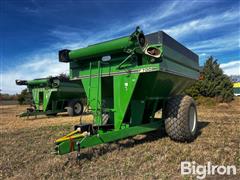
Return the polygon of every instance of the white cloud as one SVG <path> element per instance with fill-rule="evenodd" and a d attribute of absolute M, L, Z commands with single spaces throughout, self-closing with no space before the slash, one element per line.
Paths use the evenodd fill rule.
<path fill-rule="evenodd" d="M 220 64 L 220 66 L 223 70 L 225 74 L 230 75 L 240 75 L 240 60 L 235 60 L 237 61 L 232 61 L 225 63 Z"/>
<path fill-rule="evenodd" d="M 103 32 L 92 33 L 88 31 L 83 31 L 70 27 L 60 27 L 63 31 L 59 30 L 55 30 L 51 32 L 51 34 L 64 40 L 72 39 L 73 41 L 65 43 L 57 44 L 55 45 L 58 47 L 73 49 L 82 47 L 88 43 L 92 44 L 104 40 L 108 40 L 114 38 L 120 34 L 127 31 L 129 32 L 133 31 L 133 28 L 139 25 L 141 26 L 145 33 L 153 32 L 162 29 L 168 33 L 168 34 L 177 39 L 186 37 L 222 27 L 226 27 L 231 24 L 235 24 L 239 23 L 239 11 L 234 10 L 230 10 L 223 12 L 214 12 L 214 14 L 201 18 L 194 18 L 193 14 L 199 13 L 199 8 L 206 7 L 206 3 L 201 3 L 198 1 L 169 1 L 160 6 L 156 6 L 155 10 L 153 10 L 147 14 L 143 14 L 139 17 L 130 21 L 128 21 L 127 25 L 119 24 L 111 25 L 111 28 Z M 192 43 L 186 46 L 200 54 L 201 57 L 206 57 L 211 55 L 216 52 L 222 52 L 236 49 L 240 47 L 239 32 L 235 34 L 228 34 L 223 37 L 219 37 L 202 41 L 199 41 L 195 43 L 191 42 Z M 188 11 L 189 13 L 188 17 L 193 17 L 188 21 L 182 22 L 169 28 L 164 28 L 169 20 L 169 18 L 173 21 L 182 13 L 187 14 Z M 192 13 L 195 9 L 197 12 Z M 211 5 L 209 1 L 207 5 Z M 184 17 L 180 17 L 179 19 L 183 18 Z M 68 30 L 65 32 L 66 28 Z"/>
<path fill-rule="evenodd" d="M 208 55 L 206 53 L 202 53 L 198 55 L 201 57 L 206 57 Z"/>
<path fill-rule="evenodd" d="M 18 79 L 27 80 L 31 80 L 37 78 L 43 78 L 45 77 L 58 75 L 61 73 L 68 73 L 68 64 L 66 63 L 59 63 L 58 60 L 53 53 L 46 53 L 46 54 L 39 56 L 41 55 L 36 55 L 32 57 L 31 56 L 32 60 L 27 61 L 23 64 L 15 67 L 5 72 L 1 72 L 0 75 L 1 81 L 0 88 L 2 91 L 2 93 L 8 93 L 13 94 L 18 93 L 23 89 L 27 87 L 25 86 L 18 86 L 15 84 L 15 80 Z"/>
<path fill-rule="evenodd" d="M 14 83 L 16 79 L 27 80 L 31 80 L 37 78 L 42 78 L 50 76 L 54 76 L 58 75 L 62 73 L 68 73 L 69 71 L 69 63 L 62 63 L 58 61 L 58 59 L 57 54 L 58 54 L 57 50 L 63 49 L 65 48 L 74 49 L 86 46 L 87 45 L 92 44 L 97 42 L 97 39 L 90 38 L 79 42 L 62 44 L 63 43 L 58 43 L 53 45 L 53 46 L 46 50 L 42 50 L 37 53 L 33 55 L 29 55 L 26 59 L 25 63 L 22 64 L 12 68 L 8 71 L 0 72 L 0 88 L 2 93 L 6 93 L 13 94 L 18 93 L 23 89 L 27 87 L 25 86 L 18 86 Z M 49 49 L 51 49 L 51 53 L 50 54 Z"/>
<path fill-rule="evenodd" d="M 164 29 L 165 32 L 176 38 L 177 38 L 189 35 L 190 34 L 194 34 L 208 30 L 214 29 L 231 24 L 235 24 L 238 22 L 239 18 L 239 11 L 227 11 L 222 13 L 204 17 L 205 18 L 198 19 L 194 19 L 190 21 L 176 25 L 172 27 Z"/>
<path fill-rule="evenodd" d="M 111 39 L 116 37 L 116 35 L 122 34 L 126 32 L 128 33 L 132 31 L 133 32 L 135 27 L 139 26 L 143 29 L 145 34 L 156 31 L 163 28 L 165 23 L 169 21 L 168 19 L 166 22 L 166 18 L 173 17 L 177 16 L 182 13 L 188 11 L 192 11 L 195 9 L 201 8 L 205 3 L 200 3 L 196 0 L 190 1 L 176 1 L 167 1 L 159 6 L 160 5 L 156 4 L 155 9 L 152 10 L 137 16 L 135 19 L 129 20 L 127 22 L 116 22 L 116 24 L 112 24 L 102 32 L 91 32 L 87 30 L 85 31 L 71 27 L 65 26 L 59 26 L 54 30 L 50 32 L 50 34 L 63 40 L 67 40 L 71 39 L 71 43 L 75 44 L 80 41 L 84 41 L 85 40 L 90 41 L 94 38 L 96 43 L 103 39 L 106 40 Z M 81 37 L 91 37 L 84 39 Z"/>
<path fill-rule="evenodd" d="M 201 56 L 209 56 L 218 53 L 223 53 L 227 51 L 234 51 L 232 50 L 240 51 L 240 44 L 239 33 L 234 33 L 236 34 L 228 34 L 224 36 L 219 37 L 210 39 L 187 44 L 187 47 L 196 52 Z"/>

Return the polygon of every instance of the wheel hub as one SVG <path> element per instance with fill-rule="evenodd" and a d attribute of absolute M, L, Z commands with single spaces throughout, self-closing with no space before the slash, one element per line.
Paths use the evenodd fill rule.
<path fill-rule="evenodd" d="M 189 110 L 189 126 L 191 133 L 195 134 L 194 133 L 196 128 L 196 123 L 197 119 L 196 110 L 192 105 Z"/>
<path fill-rule="evenodd" d="M 81 111 L 81 104 L 79 103 L 77 103 L 74 105 L 74 109 L 75 113 L 80 113 Z"/>

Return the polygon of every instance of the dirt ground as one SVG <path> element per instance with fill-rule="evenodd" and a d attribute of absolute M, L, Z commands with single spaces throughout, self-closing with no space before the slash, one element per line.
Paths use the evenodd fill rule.
<path fill-rule="evenodd" d="M 102 179 L 195 179 L 191 176 L 181 176 L 180 171 L 180 165 L 181 161 L 194 161 L 199 164 L 206 165 L 208 161 L 215 165 L 235 165 L 237 168 L 237 176 L 208 176 L 207 179 L 240 179 L 240 97 L 229 104 L 220 104 L 216 106 L 208 107 L 202 106 L 198 107 L 199 123 L 200 132 L 196 140 L 191 143 L 178 143 L 171 140 L 161 132 L 155 132 L 145 135 L 141 135 L 114 143 L 101 145 L 91 148 L 82 150 L 82 158 L 80 162 L 76 162 L 76 154 L 74 153 L 62 156 L 57 156 L 52 154 L 54 147 L 54 140 L 72 130 L 73 126 L 79 122 L 80 117 L 69 117 L 65 114 L 50 118 L 45 117 L 26 119 L 21 119 L 15 116 L 26 107 L 15 105 L 0 106 L 0 130 L 1 134 L 0 141 L 0 150 L 1 154 L 0 161 L 0 178 L 3 179 Z M 85 115 L 82 120 L 91 120 L 90 115 Z"/>

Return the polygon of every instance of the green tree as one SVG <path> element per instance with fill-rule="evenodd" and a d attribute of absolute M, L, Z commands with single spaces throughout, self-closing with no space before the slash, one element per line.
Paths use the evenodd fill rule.
<path fill-rule="evenodd" d="M 22 93 L 18 95 L 17 99 L 20 105 L 21 104 L 22 105 L 23 104 L 27 104 L 31 103 L 31 98 L 32 100 L 31 93 L 29 93 L 27 89 L 25 89 L 20 92 Z"/>
<path fill-rule="evenodd" d="M 186 93 L 194 97 L 202 96 L 207 97 L 216 97 L 217 100 L 221 102 L 228 102 L 232 100 L 234 95 L 233 94 L 233 87 L 232 83 L 230 79 L 227 75 L 223 74 L 223 71 L 219 66 L 216 59 L 215 59 L 211 56 L 205 63 L 203 69 L 201 73 L 201 79 L 199 80 L 193 85 L 188 89 L 187 88 Z"/>

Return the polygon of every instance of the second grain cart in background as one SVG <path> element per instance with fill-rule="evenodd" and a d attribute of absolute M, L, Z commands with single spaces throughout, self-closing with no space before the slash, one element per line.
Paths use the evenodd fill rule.
<path fill-rule="evenodd" d="M 80 115 L 83 111 L 83 105 L 82 101 L 85 94 L 82 87 L 78 83 L 70 81 L 67 77 L 57 76 L 59 77 L 53 77 L 37 79 L 27 81 L 25 80 L 16 80 L 16 85 L 27 85 L 28 90 L 32 95 L 32 103 L 30 108 L 27 108 L 26 112 L 23 112 L 18 115 L 21 117 L 27 116 L 46 115 L 57 115 L 57 113 L 63 112 L 67 111 L 70 116 Z"/>

